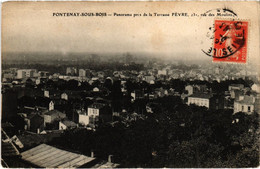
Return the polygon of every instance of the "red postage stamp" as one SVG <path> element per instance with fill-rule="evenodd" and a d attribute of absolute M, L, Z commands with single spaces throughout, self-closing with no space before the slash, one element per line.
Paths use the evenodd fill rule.
<path fill-rule="evenodd" d="M 213 49 L 212 53 L 213 57 L 213 62 L 225 62 L 242 63 L 246 63 L 247 61 L 247 50 L 248 28 L 248 22 L 246 21 L 223 20 L 222 20 L 215 20 L 214 41 Z"/>

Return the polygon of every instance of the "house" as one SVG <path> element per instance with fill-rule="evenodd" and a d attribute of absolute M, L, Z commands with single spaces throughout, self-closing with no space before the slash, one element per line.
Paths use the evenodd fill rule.
<path fill-rule="evenodd" d="M 106 105 L 101 103 L 93 103 L 93 104 L 89 106 L 87 112 L 84 110 L 79 110 L 77 111 L 78 117 L 78 123 L 80 123 L 81 125 L 88 126 L 86 125 L 94 126 L 101 122 L 106 122 L 111 121 L 112 117 L 112 112 L 108 110 Z"/>
<path fill-rule="evenodd" d="M 68 100 L 68 94 L 66 93 L 62 93 L 61 95 L 61 99 Z"/>
<path fill-rule="evenodd" d="M 52 110 L 43 112 L 42 113 L 44 117 L 44 123 L 47 124 L 53 123 L 53 122 L 61 120 L 65 118 L 66 118 L 66 114 L 63 113 L 57 110 Z"/>
<path fill-rule="evenodd" d="M 188 105 L 193 104 L 197 105 L 198 106 L 204 106 L 208 108 L 209 108 L 210 102 L 210 98 L 212 97 L 211 94 L 201 93 L 196 93 L 188 97 Z"/>
<path fill-rule="evenodd" d="M 49 111 L 55 110 L 54 109 L 54 103 L 55 102 L 51 101 L 49 103 Z"/>
<path fill-rule="evenodd" d="M 59 130 L 63 130 L 75 128 L 77 127 L 77 124 L 72 121 L 65 119 L 60 121 L 59 122 Z"/>
<path fill-rule="evenodd" d="M 51 99 L 44 97 L 36 97 L 22 96 L 18 101 L 18 106 L 21 108 L 35 110 L 33 109 L 50 110 L 54 110 L 54 105 L 55 105 L 53 101 Z"/>
<path fill-rule="evenodd" d="M 255 100 L 256 100 L 254 96 L 252 96 L 244 95 L 245 96 L 241 96 L 239 99 L 239 100 L 234 101 L 234 113 L 241 112 L 247 113 L 250 114 L 253 112 L 254 112 L 255 108 Z"/>
<path fill-rule="evenodd" d="M 76 115 L 78 116 L 74 118 L 76 122 L 78 122 L 80 124 L 85 126 L 89 124 L 89 117 L 87 112 L 85 111 L 87 110 L 82 109 L 84 110 L 76 110 Z"/>
<path fill-rule="evenodd" d="M 41 133 L 39 132 L 43 131 L 44 127 L 44 118 L 40 115 L 37 113 L 33 113 L 31 114 L 26 117 L 25 116 L 25 121 L 26 125 L 25 126 L 25 130 L 27 130 L 37 133 Z"/>
<path fill-rule="evenodd" d="M 102 111 L 102 110 L 104 106 L 104 104 L 99 103 L 95 103 L 91 105 L 88 107 L 88 115 L 91 116 L 99 116 L 101 111 Z"/>
<path fill-rule="evenodd" d="M 88 107 L 88 111 L 89 121 L 90 124 L 95 125 L 96 125 L 98 121 L 100 123 L 104 122 L 108 122 L 112 120 L 112 112 L 105 104 L 99 103 L 94 103 Z"/>
<path fill-rule="evenodd" d="M 34 72 L 38 72 L 37 71 L 36 69 L 20 69 L 18 70 L 17 71 L 17 79 L 30 78 L 34 76 Z"/>

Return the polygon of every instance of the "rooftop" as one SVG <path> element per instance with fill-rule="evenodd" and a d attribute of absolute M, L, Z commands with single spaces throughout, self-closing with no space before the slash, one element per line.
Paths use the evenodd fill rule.
<path fill-rule="evenodd" d="M 11 140 L 4 130 L 2 128 L 1 132 L 2 138 L 1 145 L 2 143 L 1 148 L 1 155 L 4 156 L 16 156 L 20 154 L 18 150 L 12 142 Z"/>
<path fill-rule="evenodd" d="M 47 168 L 76 168 L 81 166 L 95 159 L 95 158 L 90 157 L 75 153 L 70 152 L 53 147 L 45 144 L 41 144 L 41 145 L 35 147 L 22 153 L 21 152 L 22 159 L 31 163 L 37 166 Z"/>
<path fill-rule="evenodd" d="M 41 117 L 42 119 L 42 116 L 36 113 L 32 113 L 28 115 L 27 118 L 30 119 L 34 118 L 35 117 Z"/>
<path fill-rule="evenodd" d="M 105 105 L 100 103 L 93 103 L 93 104 L 88 107 L 88 108 L 92 108 L 99 109 L 103 108 Z"/>
<path fill-rule="evenodd" d="M 228 86 L 237 87 L 244 87 L 244 85 L 242 84 L 232 84 Z"/>
<path fill-rule="evenodd" d="M 93 166 L 91 167 L 93 168 L 116 168 L 120 165 L 116 163 L 106 162 L 102 162 L 97 164 Z"/>
<path fill-rule="evenodd" d="M 2 152 L 2 156 L 15 156 L 19 155 L 19 152 L 18 151 L 10 141 L 4 142 L 2 140 L 2 148 L 1 146 Z"/>
<path fill-rule="evenodd" d="M 57 110 L 50 110 L 52 111 L 43 112 L 44 115 L 54 115 L 65 114 Z"/>
<path fill-rule="evenodd" d="M 196 94 L 192 94 L 192 95 L 188 97 L 199 98 L 203 98 L 208 99 L 212 97 L 212 95 L 207 93 L 194 93 Z"/>
<path fill-rule="evenodd" d="M 72 121 L 65 119 L 66 120 L 62 120 L 61 122 L 68 127 L 75 127 L 78 125 Z"/>
<path fill-rule="evenodd" d="M 249 96 L 245 95 L 243 99 L 243 100 L 238 101 L 234 101 L 241 104 L 252 105 L 255 103 L 255 98 L 253 96 Z"/>

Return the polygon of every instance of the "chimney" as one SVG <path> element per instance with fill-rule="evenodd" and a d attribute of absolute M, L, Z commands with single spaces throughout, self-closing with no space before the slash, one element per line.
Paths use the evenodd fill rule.
<path fill-rule="evenodd" d="M 94 158 L 95 154 L 94 156 L 94 151 L 91 151 L 91 157 Z"/>
<path fill-rule="evenodd" d="M 112 163 L 113 161 L 113 155 L 109 155 L 108 158 L 108 162 Z"/>

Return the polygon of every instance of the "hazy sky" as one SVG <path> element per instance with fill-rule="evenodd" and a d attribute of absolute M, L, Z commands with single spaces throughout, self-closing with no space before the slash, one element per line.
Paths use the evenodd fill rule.
<path fill-rule="evenodd" d="M 238 19 L 249 19 L 251 24 L 250 31 L 250 57 L 257 57 L 254 55 L 259 54 L 259 40 L 254 39 L 254 37 L 259 37 L 259 31 L 257 15 L 257 2 L 245 3 L 246 2 L 225 3 L 221 2 L 213 3 L 186 3 L 176 2 L 172 3 L 140 2 L 96 2 L 92 3 L 80 2 L 69 3 L 59 2 L 7 2 L 3 4 L 2 13 L 2 52 L 59 52 L 65 54 L 68 52 L 139 52 L 160 53 L 167 56 L 172 57 L 183 55 L 187 57 L 201 58 L 203 57 L 208 58 L 201 51 L 201 49 L 207 49 L 213 42 L 205 40 L 208 29 L 214 22 L 214 17 L 154 17 L 145 16 L 139 17 L 110 16 L 102 17 L 61 17 L 53 16 L 53 13 L 75 12 L 79 13 L 86 12 L 105 12 L 108 14 L 118 13 L 125 14 L 129 13 L 132 14 L 136 13 L 140 14 L 147 13 L 167 13 L 172 14 L 173 12 L 193 14 L 194 13 L 200 14 L 212 9 L 228 7 L 238 14 Z"/>

